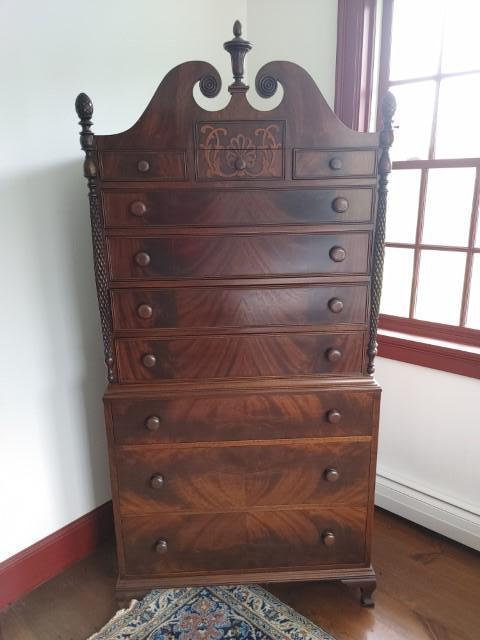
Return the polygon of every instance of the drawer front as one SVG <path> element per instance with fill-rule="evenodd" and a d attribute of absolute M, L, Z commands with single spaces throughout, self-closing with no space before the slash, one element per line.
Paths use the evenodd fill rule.
<path fill-rule="evenodd" d="M 175 236 L 151 238 L 137 238 L 109 237 L 108 244 L 112 277 L 118 279 L 189 278 L 196 277 L 241 277 L 287 275 L 342 274 L 367 274 L 369 262 L 369 233 L 365 232 L 331 234 L 272 234 L 217 236 Z"/>
<path fill-rule="evenodd" d="M 135 444 L 189 442 L 209 442 L 260 439 L 264 440 L 292 438 L 325 437 L 352 435 L 372 435 L 374 409 L 378 403 L 378 396 L 371 393 L 326 390 L 319 392 L 278 393 L 260 393 L 216 394 L 201 396 L 184 396 L 153 399 L 116 399 L 110 401 L 112 414 L 114 439 L 117 444 Z"/>
<path fill-rule="evenodd" d="M 112 291 L 113 322 L 115 330 L 242 328 L 276 326 L 312 326 L 326 324 L 365 323 L 367 310 L 367 286 L 361 284 L 336 286 L 320 285 L 305 286 L 188 288 L 142 289 L 118 289 Z"/>
<path fill-rule="evenodd" d="M 284 179 L 284 149 L 270 149 L 252 148 L 247 150 L 229 149 L 223 149 L 199 151 L 197 155 L 197 180 L 263 180 Z"/>
<path fill-rule="evenodd" d="M 103 198 L 106 227 L 188 226 L 219 226 L 285 224 L 356 223 L 371 221 L 374 199 L 374 187 L 363 188 L 264 190 L 172 190 L 103 192 Z"/>
<path fill-rule="evenodd" d="M 148 340 L 120 339 L 116 342 L 119 380 L 123 382 L 152 382 L 168 379 L 213 379 L 302 376 L 315 375 L 351 375 L 363 373 L 364 333 L 358 333 L 259 335 L 192 337 Z"/>
<path fill-rule="evenodd" d="M 323 149 L 294 149 L 293 179 L 314 179 L 344 177 L 376 177 L 376 149 L 347 150 Z"/>
<path fill-rule="evenodd" d="M 101 176 L 103 180 L 166 180 L 177 181 L 186 179 L 186 160 L 185 153 L 180 151 L 104 151 L 99 154 Z"/>
<path fill-rule="evenodd" d="M 174 573 L 188 573 L 272 569 L 286 569 L 298 567 L 315 567 L 335 565 L 359 565 L 365 562 L 366 556 L 365 542 L 366 512 L 364 508 L 347 507 L 335 509 L 313 509 L 241 512 L 196 515 L 162 514 L 143 516 L 128 516 L 123 518 L 123 533 L 127 575 L 166 575 Z"/>
<path fill-rule="evenodd" d="M 229 510 L 233 508 L 268 507 L 284 505 L 336 505 L 366 506 L 368 498 L 368 480 L 370 456 L 370 441 L 361 441 L 352 443 L 332 444 L 315 443 L 209 446 L 174 449 L 141 446 L 116 449 L 116 458 L 120 508 L 123 513 L 141 514 L 158 511 L 166 512 L 183 511 L 208 511 Z"/>

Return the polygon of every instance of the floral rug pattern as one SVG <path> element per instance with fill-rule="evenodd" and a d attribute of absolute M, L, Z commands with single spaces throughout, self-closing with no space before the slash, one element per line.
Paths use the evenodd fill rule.
<path fill-rule="evenodd" d="M 236 586 L 206 587 L 189 587 L 152 591 L 141 601 L 134 601 L 129 609 L 121 611 L 99 632 L 88 640 L 218 640 L 225 638 L 232 640 L 334 640 L 329 634 L 258 586 Z"/>

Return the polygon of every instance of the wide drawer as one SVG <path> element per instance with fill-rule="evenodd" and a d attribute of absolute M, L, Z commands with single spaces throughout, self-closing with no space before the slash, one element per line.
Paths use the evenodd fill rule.
<path fill-rule="evenodd" d="M 372 219 L 374 196 L 374 187 L 354 188 L 343 187 L 335 189 L 324 189 L 216 190 L 189 190 L 171 189 L 144 191 L 104 191 L 102 195 L 106 227 L 188 226 L 227 226 L 281 224 L 357 223 L 367 222 Z"/>
<path fill-rule="evenodd" d="M 100 173 L 103 180 L 166 180 L 177 181 L 186 179 L 186 162 L 185 153 L 181 151 L 139 151 L 104 151 L 99 154 L 100 166 Z"/>
<path fill-rule="evenodd" d="M 194 395 L 146 399 L 116 399 L 108 401 L 112 413 L 114 441 L 120 444 L 235 441 L 233 440 L 303 438 L 328 436 L 371 435 L 378 401 L 378 394 L 351 391 L 326 390 L 317 392 L 298 392 L 270 393 L 266 391 L 235 393 L 218 392 L 207 395 Z"/>
<path fill-rule="evenodd" d="M 111 270 L 113 279 L 140 279 L 214 277 L 241 277 L 287 275 L 344 274 L 367 274 L 369 264 L 369 240 L 371 235 L 367 232 L 332 234 L 296 234 L 288 233 L 245 235 L 197 235 L 193 236 L 177 235 L 158 237 L 108 237 L 108 247 Z"/>
<path fill-rule="evenodd" d="M 120 330 L 242 328 L 277 326 L 312 326 L 325 324 L 366 323 L 368 287 L 363 284 L 353 285 L 268 286 L 254 287 L 220 287 L 144 289 L 117 289 L 112 291 L 112 304 L 114 328 Z"/>
<path fill-rule="evenodd" d="M 317 375 L 338 375 L 359 374 L 363 371 L 364 332 L 346 333 L 269 334 L 189 337 L 145 340 L 133 339 L 118 339 L 116 343 L 119 381 L 124 382 L 151 382 L 168 379 L 207 379 L 281 377 Z"/>
<path fill-rule="evenodd" d="M 190 573 L 228 571 L 314 567 L 337 565 L 359 565 L 365 562 L 366 554 L 365 542 L 366 510 L 357 506 L 333 509 L 313 509 L 240 512 L 190 515 L 166 513 L 144 516 L 124 516 L 123 521 L 123 542 L 127 575 L 166 575 L 174 573 Z"/>
<path fill-rule="evenodd" d="M 316 179 L 342 177 L 374 177 L 376 173 L 376 165 L 377 149 L 360 149 L 356 150 L 340 149 L 294 149 L 293 179 Z"/>
<path fill-rule="evenodd" d="M 229 510 L 233 508 L 268 507 L 286 505 L 335 506 L 343 504 L 362 506 L 367 505 L 370 455 L 370 441 L 340 443 L 302 442 L 298 443 L 233 445 L 218 446 L 210 445 L 170 449 L 159 446 L 147 448 L 143 446 L 120 448 L 115 452 L 120 508 L 123 513 L 135 513 L 187 511 L 210 511 Z"/>

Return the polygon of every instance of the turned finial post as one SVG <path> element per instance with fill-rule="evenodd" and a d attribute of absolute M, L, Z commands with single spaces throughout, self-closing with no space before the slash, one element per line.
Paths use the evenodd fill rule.
<path fill-rule="evenodd" d="M 234 81 L 228 88 L 230 93 L 237 93 L 235 92 L 245 93 L 249 87 L 243 83 L 244 69 L 244 60 L 246 55 L 252 48 L 251 43 L 241 37 L 242 31 L 242 26 L 239 20 L 236 20 L 233 26 L 233 30 L 234 38 L 231 40 L 224 43 L 224 47 L 231 57 L 232 70 Z"/>

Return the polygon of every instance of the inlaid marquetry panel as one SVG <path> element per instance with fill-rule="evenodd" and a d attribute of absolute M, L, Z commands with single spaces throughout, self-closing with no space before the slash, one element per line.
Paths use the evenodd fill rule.
<path fill-rule="evenodd" d="M 123 521 L 123 532 L 127 574 L 150 575 L 163 575 L 177 572 L 190 573 L 206 571 L 246 571 L 267 568 L 271 570 L 284 568 L 362 564 L 365 560 L 364 542 L 366 519 L 366 509 L 359 507 L 340 507 L 335 509 L 315 509 L 263 511 L 189 515 L 166 513 L 142 516 L 124 516 Z M 336 541 L 331 545 L 324 544 L 323 539 L 327 532 L 332 532 Z"/>

